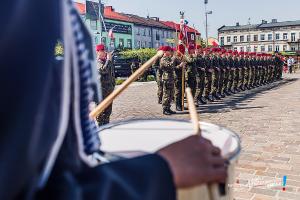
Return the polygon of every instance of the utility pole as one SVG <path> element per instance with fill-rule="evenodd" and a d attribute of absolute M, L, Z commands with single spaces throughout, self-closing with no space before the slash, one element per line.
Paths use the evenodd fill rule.
<path fill-rule="evenodd" d="M 206 21 L 205 22 L 206 36 L 206 44 L 208 47 L 208 15 L 213 13 L 211 12 L 213 11 L 207 11 L 207 8 L 208 0 L 204 0 L 205 8 L 205 17 Z"/>
<path fill-rule="evenodd" d="M 250 30 L 251 20 L 250 22 L 251 18 L 248 18 L 248 27 L 249 25 L 248 32 L 249 38 L 247 52 L 251 52 L 251 37 Z M 248 36 L 247 39 L 248 41 Z"/>

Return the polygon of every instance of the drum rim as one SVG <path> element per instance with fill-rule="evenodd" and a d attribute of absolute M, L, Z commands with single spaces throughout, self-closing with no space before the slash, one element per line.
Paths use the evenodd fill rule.
<path fill-rule="evenodd" d="M 129 119 L 121 121 L 118 121 L 99 127 L 98 131 L 101 135 L 101 131 L 113 128 L 113 127 L 125 124 L 129 122 L 146 121 L 155 121 L 153 120 L 162 121 L 169 121 L 186 122 L 191 123 L 191 121 L 189 120 L 181 119 L 177 119 L 159 118 L 155 118 L 151 119 L 147 118 L 138 118 L 134 119 Z M 238 157 L 240 154 L 242 149 L 241 144 L 241 139 L 239 135 L 235 132 L 230 129 L 220 125 L 207 122 L 200 121 L 200 123 L 214 125 L 227 130 L 231 132 L 229 133 L 236 139 L 237 139 L 238 144 L 237 148 L 228 158 L 228 160 L 232 162 L 238 159 Z"/>

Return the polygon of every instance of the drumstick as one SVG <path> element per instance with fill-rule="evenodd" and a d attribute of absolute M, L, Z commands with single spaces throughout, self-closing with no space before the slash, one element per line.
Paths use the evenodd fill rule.
<path fill-rule="evenodd" d="M 90 118 L 94 119 L 101 113 L 112 103 L 114 99 L 120 95 L 130 84 L 138 79 L 147 69 L 151 67 L 154 62 L 158 59 L 162 57 L 164 52 L 162 51 L 158 51 L 156 55 L 154 56 L 149 60 L 145 63 L 138 69 L 124 82 L 106 98 L 89 114 Z"/>
<path fill-rule="evenodd" d="M 196 107 L 194 103 L 194 99 L 190 88 L 188 88 L 186 89 L 186 93 L 187 99 L 189 112 L 190 116 L 193 126 L 195 134 L 199 135 L 200 136 L 201 136 L 201 132 L 199 120 L 198 115 L 196 109 Z"/>
<path fill-rule="evenodd" d="M 201 136 L 201 131 L 198 114 L 196 108 L 195 104 L 194 103 L 194 99 L 190 88 L 188 88 L 186 89 L 186 93 L 187 99 L 189 112 L 191 119 L 193 125 L 194 131 L 197 135 Z M 218 191 L 218 185 L 216 184 L 212 184 L 214 185 L 209 184 L 208 187 L 209 192 L 210 200 L 217 200 L 218 194 L 215 192 Z"/>

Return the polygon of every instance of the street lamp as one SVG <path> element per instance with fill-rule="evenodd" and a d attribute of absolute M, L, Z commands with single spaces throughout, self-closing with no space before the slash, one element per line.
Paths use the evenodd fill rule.
<path fill-rule="evenodd" d="M 206 28 L 206 43 L 208 47 L 208 15 L 214 13 L 211 11 L 207 11 L 205 12 L 206 22 L 206 26 L 205 24 Z"/>

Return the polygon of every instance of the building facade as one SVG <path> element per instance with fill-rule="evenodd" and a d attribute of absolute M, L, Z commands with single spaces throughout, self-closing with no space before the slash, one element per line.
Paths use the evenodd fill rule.
<path fill-rule="evenodd" d="M 275 18 L 270 22 L 263 20 L 260 24 L 248 25 L 241 25 L 238 23 L 234 26 L 223 26 L 218 29 L 218 38 L 220 46 L 225 48 L 239 51 L 258 52 L 267 52 L 271 53 L 276 51 L 280 52 L 291 51 L 300 51 L 300 20 L 294 21 L 278 22 Z"/>
<path fill-rule="evenodd" d="M 167 26 L 160 21 L 159 18 L 155 17 L 152 18 L 148 17 L 146 18 L 135 15 L 130 14 L 126 14 L 129 18 L 134 24 L 134 40 L 135 48 L 159 48 L 157 47 L 166 45 L 174 47 L 175 43 L 173 42 L 175 37 L 175 30 Z"/>
<path fill-rule="evenodd" d="M 187 37 L 187 41 L 189 44 L 190 45 L 196 46 L 197 43 L 200 43 L 201 35 L 197 30 L 188 26 L 186 27 Z M 169 27 L 175 29 L 175 36 L 174 43 L 176 43 L 178 36 L 179 38 L 180 28 L 180 24 L 170 21 L 165 21 L 161 23 L 163 23 Z"/>

